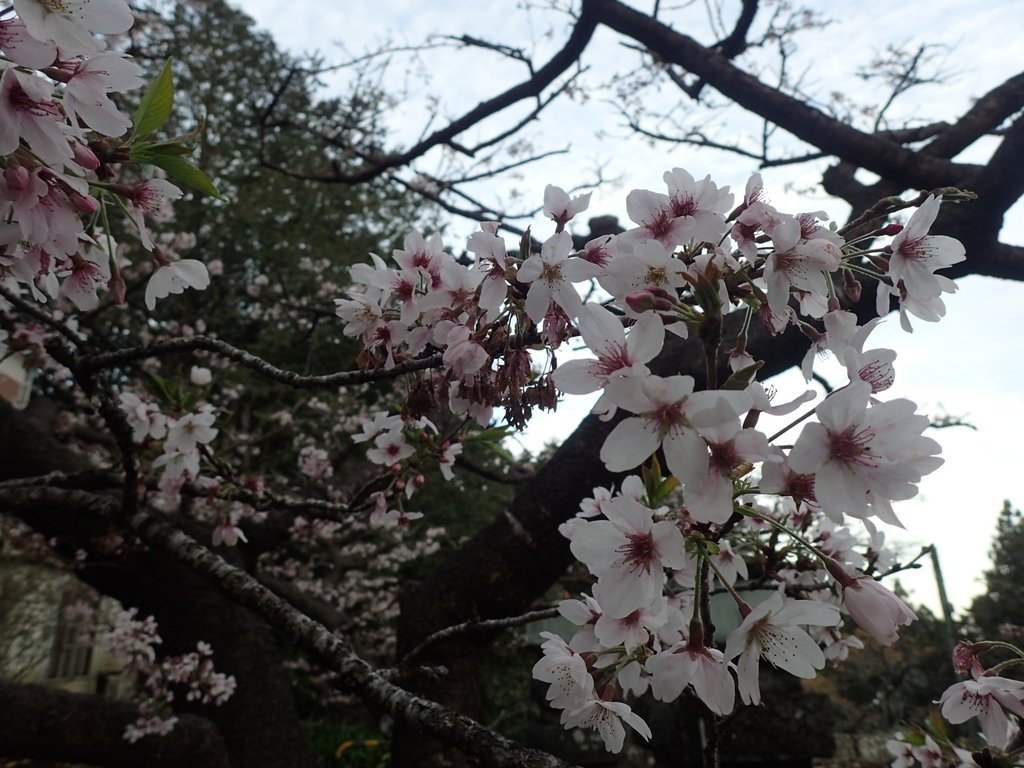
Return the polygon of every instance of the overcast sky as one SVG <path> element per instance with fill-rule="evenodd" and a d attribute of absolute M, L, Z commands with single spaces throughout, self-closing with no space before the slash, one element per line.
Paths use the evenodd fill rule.
<path fill-rule="evenodd" d="M 889 533 L 912 546 L 933 542 L 939 547 L 951 601 L 961 610 L 982 587 L 979 581 L 1003 498 L 1024 505 L 1024 494 L 1016 480 L 1024 408 L 1022 347 L 1019 336 L 1024 304 L 1024 284 L 974 277 L 961 281 L 959 293 L 947 299 L 948 315 L 940 324 L 916 323 L 914 336 L 904 335 L 894 317 L 873 334 L 870 345 L 897 349 L 897 384 L 886 398 L 911 397 L 929 414 L 962 414 L 977 430 L 958 428 L 932 433 L 942 445 L 946 465 L 923 481 L 918 498 L 896 506 L 907 530 Z M 861 0 L 855 13 L 801 39 L 801 52 L 791 63 L 809 90 L 859 95 L 873 85 L 851 75 L 890 43 L 911 48 L 929 42 L 950 80 L 910 92 L 891 115 L 920 121 L 955 118 L 978 96 L 1014 73 L 1014 56 L 1024 24 L 1024 3 L 1014 0 L 967 4 L 959 0 Z M 435 34 L 468 34 L 522 47 L 542 61 L 565 42 L 566 16 L 548 11 L 523 12 L 521 2 L 425 2 L 406 0 L 351 0 L 333 5 L 313 0 L 248 0 L 243 8 L 284 47 L 296 53 L 320 52 L 329 61 L 341 61 L 389 41 L 394 45 L 416 44 Z M 631 188 L 662 189 L 661 173 L 677 165 L 740 191 L 757 164 L 734 155 L 690 148 L 650 147 L 623 128 L 615 110 L 613 91 L 588 92 L 589 102 L 561 104 L 528 130 L 538 147 L 571 146 L 570 153 L 531 169 L 521 177 L 480 190 L 487 199 L 521 210 L 540 203 L 544 185 L 551 182 L 567 188 L 585 182 L 599 163 L 606 178 L 617 180 L 596 191 L 589 213 L 616 213 L 625 221 L 623 198 Z M 430 74 L 429 90 L 441 96 L 440 116 L 459 114 L 523 76 L 523 69 L 491 55 L 441 49 L 398 60 L 387 82 L 419 89 L 419 75 Z M 818 191 L 800 195 L 788 190 L 815 186 L 825 163 L 763 171 L 773 204 L 788 211 L 825 209 L 842 220 L 847 210 Z M 633 56 L 615 35 L 601 31 L 587 55 L 589 82 L 606 81 Z M 430 109 L 421 91 L 390 110 L 392 135 L 399 141 L 414 141 Z M 535 448 L 554 435 L 564 435 L 590 404 L 568 400 L 556 416 L 539 419 L 523 442 Z M 901 576 L 917 601 L 938 608 L 930 568 Z M 1002 239 L 1024 245 L 1024 206 L 1018 203 L 1007 220 Z M 694 3 L 684 31 L 708 41 L 703 3 Z M 792 373 L 774 380 L 781 396 L 802 391 L 803 379 Z M 820 0 L 806 4 L 831 16 L 849 6 Z M 472 225 L 456 223 L 448 242 L 456 248 Z M 328 90 L 344 88 L 344 74 L 328 77 Z M 992 146 L 983 146 L 964 159 L 981 159 Z"/>

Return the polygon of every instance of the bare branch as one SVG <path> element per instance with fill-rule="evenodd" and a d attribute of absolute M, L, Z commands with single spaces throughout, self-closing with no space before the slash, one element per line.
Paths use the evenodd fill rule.
<path fill-rule="evenodd" d="M 342 372 L 313 376 L 306 376 L 279 368 L 256 356 L 218 339 L 202 336 L 193 336 L 160 341 L 107 353 L 101 353 L 83 356 L 78 367 L 84 370 L 92 371 L 124 365 L 138 360 L 196 350 L 201 350 L 217 354 L 240 364 L 265 377 L 298 389 L 309 389 L 335 387 L 396 378 L 407 373 L 439 366 L 442 362 L 440 353 L 399 363 L 389 369 L 372 369 Z"/>
<path fill-rule="evenodd" d="M 565 46 L 531 77 L 493 98 L 481 103 L 471 110 L 415 144 L 404 152 L 382 157 L 352 173 L 343 172 L 339 169 L 327 174 L 301 174 L 281 168 L 263 158 L 264 165 L 294 176 L 317 179 L 325 182 L 353 184 L 372 180 L 395 168 L 406 165 L 438 146 L 451 145 L 459 135 L 469 128 L 523 100 L 538 97 L 561 76 L 575 65 L 589 42 L 596 28 L 596 20 L 593 13 L 584 8 Z"/>
<path fill-rule="evenodd" d="M 556 616 L 560 613 L 557 606 L 532 611 L 513 617 L 480 621 L 468 621 L 447 628 L 434 633 L 428 637 L 401 659 L 400 666 L 407 667 L 413 664 L 431 647 L 449 638 L 461 635 L 476 633 L 486 634 L 497 630 L 515 627 Z"/>

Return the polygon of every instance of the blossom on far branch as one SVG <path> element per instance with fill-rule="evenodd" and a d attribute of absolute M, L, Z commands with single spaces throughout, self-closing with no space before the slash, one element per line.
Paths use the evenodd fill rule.
<path fill-rule="evenodd" d="M 202 262 L 192 259 L 183 259 L 175 261 L 170 261 L 165 258 L 164 263 L 155 270 L 147 284 L 145 295 L 145 302 L 147 309 L 151 310 L 155 309 L 157 299 L 161 299 L 173 294 L 181 294 L 188 288 L 203 290 L 209 286 L 210 278 L 206 267 Z"/>

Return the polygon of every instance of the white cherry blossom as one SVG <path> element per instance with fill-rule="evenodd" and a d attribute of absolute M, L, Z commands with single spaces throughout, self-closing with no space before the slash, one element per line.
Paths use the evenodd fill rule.
<path fill-rule="evenodd" d="M 732 659 L 738 656 L 737 673 L 739 692 L 744 703 L 756 705 L 760 703 L 759 674 L 759 659 L 764 658 L 775 666 L 801 678 L 813 678 L 825 664 L 825 657 L 819 645 L 798 625 L 835 626 L 841 621 L 837 606 L 812 600 L 786 600 L 781 593 L 775 593 L 752 610 L 736 630 L 728 636 L 724 657 Z"/>

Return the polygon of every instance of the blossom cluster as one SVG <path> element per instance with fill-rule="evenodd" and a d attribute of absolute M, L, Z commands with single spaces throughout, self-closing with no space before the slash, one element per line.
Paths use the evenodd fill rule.
<path fill-rule="evenodd" d="M 123 672 L 135 686 L 134 700 L 139 709 L 139 717 L 125 728 L 124 738 L 131 743 L 147 735 L 166 735 L 172 731 L 177 721 L 170 709 L 178 691 L 183 691 L 185 701 L 206 705 L 220 706 L 230 698 L 236 687 L 235 678 L 216 671 L 212 660 L 213 652 L 208 643 L 198 642 L 194 652 L 157 658 L 156 647 L 162 643 L 155 619 L 151 616 L 141 619 L 137 618 L 137 609 L 118 609 L 99 612 L 82 602 L 68 606 L 68 621 L 85 634 L 99 637 L 109 652 L 125 662 Z"/>
<path fill-rule="evenodd" d="M 930 422 L 909 399 L 880 399 L 895 379 L 894 350 L 869 348 L 868 337 L 880 319 L 863 324 L 842 304 L 859 300 L 864 277 L 875 281 L 879 315 L 897 298 L 903 326 L 912 332 L 909 318 L 938 321 L 953 283 L 935 271 L 964 259 L 964 248 L 952 238 L 928 234 L 942 197 L 924 194 L 904 227 L 879 219 L 850 239 L 821 212 L 787 214 L 768 204 L 759 175 L 752 176 L 738 205 L 727 188 L 677 168 L 665 173 L 666 191 L 634 190 L 625 202 L 633 227 L 621 234 L 576 243 L 564 228 L 589 202 L 549 185 L 544 208 L 556 231 L 534 249 L 527 237 L 510 253 L 495 224 L 485 224 L 468 239 L 466 260 L 451 256 L 438 238 L 411 234 L 389 264 L 379 256 L 352 269 L 353 292 L 336 302 L 347 335 L 362 340 L 365 363 L 387 367 L 432 353 L 442 356 L 441 368 L 416 376 L 403 414 L 379 413 L 363 427 L 370 460 L 399 472 L 415 450 L 406 437 L 421 429 L 423 414 L 440 404 L 485 428 L 500 407 L 511 425 L 523 424 L 534 406 L 554 407 L 557 394 L 601 393 L 593 412 L 614 422 L 599 457 L 611 473 L 638 472 L 615 489 L 600 489 L 562 529 L 574 555 L 596 579 L 592 595 L 562 604 L 562 614 L 580 628 L 570 642 L 549 635 L 534 674 L 551 685 L 547 696 L 566 726 L 596 727 L 611 751 L 623 746 L 623 722 L 647 737 L 648 728 L 617 696 L 647 692 L 666 702 L 689 690 L 717 715 L 732 712 L 737 692 L 744 703 L 758 704 L 760 659 L 801 678 L 813 677 L 828 658 L 841 659 L 859 641 L 840 632 L 843 612 L 882 643 L 892 643 L 915 614 L 877 580 L 884 557 L 876 521 L 900 525 L 892 503 L 912 499 L 922 478 L 942 465 L 939 444 L 923 434 Z M 779 404 L 755 377 L 761 363 L 746 346 L 752 322 L 761 322 L 773 336 L 794 325 L 809 338 L 803 370 L 809 382 L 817 358 L 831 354 L 845 369 L 849 381 L 771 437 L 756 428 L 760 414 L 785 417 L 816 397 L 811 389 Z M 666 344 L 666 333 L 701 338 L 709 360 L 703 388 L 692 374 L 656 375 L 650 368 Z M 720 641 L 704 632 L 710 584 L 731 594 L 742 622 Z M 766 530 L 795 543 L 782 556 L 768 560 L 758 542 Z M 577 336 L 594 357 L 558 363 L 559 348 Z M 852 552 L 850 522 L 859 521 L 873 541 L 866 557 Z M 733 339 L 721 339 L 723 317 L 734 310 L 746 313 L 741 332 Z M 722 342 L 729 342 L 730 379 L 720 382 L 718 362 Z M 760 600 L 745 601 L 739 577 L 761 588 Z M 748 580 L 746 557 L 761 571 Z M 812 417 L 793 439 L 787 434 Z"/>
<path fill-rule="evenodd" d="M 136 125 L 122 109 L 120 95 L 142 87 L 141 68 L 127 56 L 108 50 L 108 38 L 124 34 L 135 20 L 125 0 L 66 0 L 56 3 L 39 0 L 19 0 L 0 14 L 0 191 L 0 283 L 18 295 L 26 292 L 39 302 L 64 299 L 80 312 L 96 309 L 105 290 L 119 303 L 125 300 L 122 257 L 107 225 L 113 212 L 122 212 L 145 249 L 151 253 L 156 267 L 145 289 L 145 303 L 152 311 L 156 300 L 189 287 L 204 289 L 210 281 L 205 265 L 195 260 L 172 260 L 171 254 L 154 243 L 145 218 L 163 215 L 166 204 L 182 196 L 180 188 L 163 178 L 128 179 L 145 162 L 158 166 L 162 159 L 147 148 L 145 136 L 167 117 L 156 107 L 136 113 Z"/>

